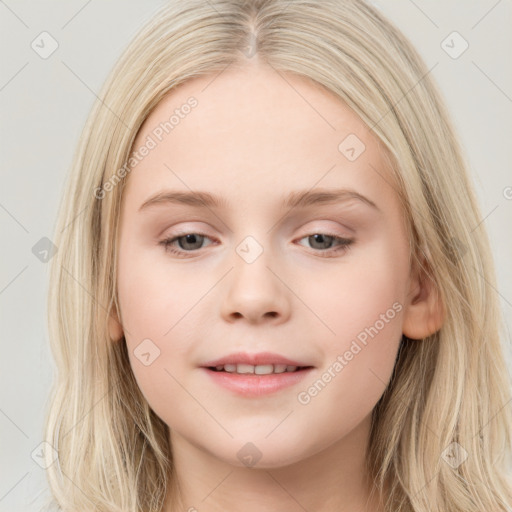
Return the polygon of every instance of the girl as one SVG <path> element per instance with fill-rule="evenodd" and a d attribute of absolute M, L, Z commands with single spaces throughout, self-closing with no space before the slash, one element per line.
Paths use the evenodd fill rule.
<path fill-rule="evenodd" d="M 52 259 L 49 327 L 58 373 L 47 418 L 45 438 L 58 451 L 58 461 L 47 470 L 55 505 L 65 511 L 287 511 L 470 512 L 507 511 L 512 507 L 510 382 L 500 338 L 501 323 L 489 244 L 463 157 L 441 97 L 424 63 L 401 33 L 364 0 L 250 0 L 171 1 L 136 37 L 113 70 L 85 127 L 56 228 L 57 256 Z"/>

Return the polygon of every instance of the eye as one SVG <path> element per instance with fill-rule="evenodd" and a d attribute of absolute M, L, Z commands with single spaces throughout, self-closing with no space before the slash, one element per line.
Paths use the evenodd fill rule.
<path fill-rule="evenodd" d="M 331 257 L 340 252 L 345 252 L 349 250 L 354 241 L 354 240 L 341 237 L 325 233 L 316 233 L 302 238 L 299 240 L 307 239 L 314 249 L 318 249 L 325 254 L 321 254 L 322 257 Z M 336 244 L 338 247 L 334 249 L 331 247 Z"/>
<path fill-rule="evenodd" d="M 332 257 L 336 254 L 348 251 L 354 240 L 341 237 L 325 233 L 314 233 L 298 240 L 308 239 L 308 241 L 316 251 L 325 254 L 320 254 L 321 257 Z M 192 253 L 203 248 L 203 242 L 210 238 L 202 233 L 181 233 L 175 236 L 160 241 L 159 245 L 163 245 L 166 251 L 179 256 L 185 257 L 185 253 Z"/>
<path fill-rule="evenodd" d="M 197 233 L 183 233 L 161 241 L 159 244 L 164 246 L 165 250 L 174 254 L 179 255 L 196 250 L 201 249 L 204 240 L 210 238 L 205 235 Z M 177 242 L 180 249 L 176 249 L 175 243 Z"/>

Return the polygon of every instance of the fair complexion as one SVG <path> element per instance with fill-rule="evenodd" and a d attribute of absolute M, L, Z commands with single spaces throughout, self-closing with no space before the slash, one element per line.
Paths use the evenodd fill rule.
<path fill-rule="evenodd" d="M 372 411 L 390 379 L 402 334 L 416 340 L 435 332 L 442 324 L 442 312 L 432 288 L 411 269 L 405 221 L 392 175 L 376 137 L 343 102 L 309 80 L 277 71 L 255 59 L 243 67 L 232 67 L 217 75 L 192 79 L 171 92 L 154 109 L 139 132 L 133 148 L 142 146 L 154 129 L 192 96 L 199 102 L 129 174 L 123 194 L 120 220 L 117 287 L 120 310 L 110 326 L 112 340 L 126 339 L 132 368 L 140 389 L 154 411 L 170 427 L 175 473 L 181 491 L 179 504 L 168 500 L 166 510 L 273 512 L 313 510 L 320 512 L 376 512 L 383 506 L 370 492 L 371 483 L 363 471 Z M 293 385 L 258 397 L 244 396 L 217 385 L 201 364 L 237 351 L 252 353 L 270 351 L 313 366 L 305 378 Z M 354 191 L 367 199 L 346 195 L 333 202 L 286 207 L 287 196 L 297 191 L 332 191 L 342 189 Z M 142 207 L 154 194 L 168 192 L 204 192 L 222 198 L 220 206 L 208 206 L 161 201 Z M 367 148 L 352 162 L 337 147 L 350 134 L 355 134 Z M 161 351 L 151 364 L 144 365 L 134 353 L 142 340 Z M 249 235 L 263 251 L 250 263 L 241 256 L 240 246 Z M 376 331 L 350 360 L 345 356 L 359 335 L 375 325 Z M 331 378 L 317 395 L 306 392 L 318 379 L 328 380 L 329 367 Z M 261 457 L 252 467 L 239 458 L 239 450 Z M 344 359 L 342 371 L 332 370 L 339 355 Z"/>

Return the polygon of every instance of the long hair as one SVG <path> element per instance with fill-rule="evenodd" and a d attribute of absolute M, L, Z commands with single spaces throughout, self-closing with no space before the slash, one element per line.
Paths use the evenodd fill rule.
<path fill-rule="evenodd" d="M 407 222 L 412 262 L 434 285 L 447 313 L 442 328 L 423 340 L 402 339 L 391 381 L 372 413 L 372 426 L 367 455 L 367 468 L 377 492 L 387 490 L 387 512 L 475 512 L 506 511 L 512 507 L 511 458 L 512 437 L 511 382 L 504 355 L 504 325 L 499 306 L 492 255 L 466 162 L 442 97 L 422 58 L 399 30 L 364 0 L 170 0 L 133 39 L 111 72 L 89 116 L 77 148 L 56 223 L 54 241 L 59 249 L 52 260 L 48 301 L 50 343 L 57 370 L 47 411 L 44 437 L 58 452 L 57 461 L 46 470 L 54 501 L 64 512 L 81 510 L 118 512 L 161 511 L 167 490 L 174 489 L 173 463 L 168 426 L 153 412 L 138 387 L 130 367 L 125 340 L 114 342 L 109 336 L 108 317 L 118 305 L 116 291 L 117 234 L 122 193 L 126 181 L 133 142 L 144 120 L 167 93 L 193 77 L 219 74 L 230 66 L 242 66 L 254 53 L 277 71 L 308 77 L 336 95 L 368 125 L 386 148 Z"/>

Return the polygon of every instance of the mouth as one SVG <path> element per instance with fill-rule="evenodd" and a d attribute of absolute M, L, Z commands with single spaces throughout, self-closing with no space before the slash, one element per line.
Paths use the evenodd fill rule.
<path fill-rule="evenodd" d="M 314 368 L 311 366 L 300 366 L 281 364 L 249 365 L 251 364 L 227 364 L 221 365 L 207 367 L 208 370 L 215 372 L 221 372 L 233 374 L 248 375 L 252 374 L 256 376 L 263 375 L 268 375 L 288 373 L 295 373 Z"/>
<path fill-rule="evenodd" d="M 283 364 L 266 364 L 254 365 L 243 363 L 238 364 L 228 363 L 212 366 L 205 366 L 200 369 L 207 375 L 208 380 L 205 385 L 213 384 L 221 390 L 226 391 L 238 397 L 249 398 L 262 397 L 282 392 L 287 388 L 291 390 L 303 380 L 314 370 L 314 366 L 302 366 Z"/>

